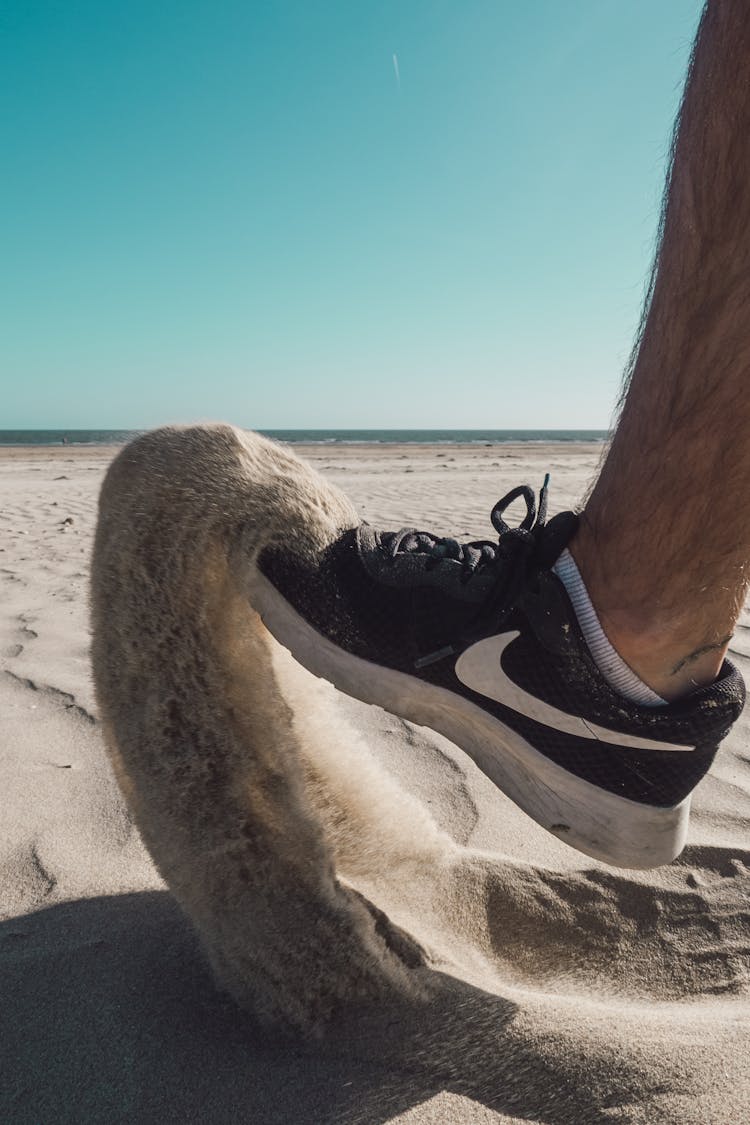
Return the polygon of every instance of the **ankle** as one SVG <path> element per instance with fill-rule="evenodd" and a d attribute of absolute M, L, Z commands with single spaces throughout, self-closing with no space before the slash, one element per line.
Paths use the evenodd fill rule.
<path fill-rule="evenodd" d="M 578 567 L 606 638 L 619 656 L 642 682 L 665 701 L 671 702 L 713 682 L 718 674 L 726 654 L 730 636 L 705 623 L 699 613 L 670 614 L 658 605 L 646 606 L 630 602 L 620 589 L 617 580 L 607 581 L 599 558 L 593 557 L 585 541 L 577 535 L 568 547 Z"/>
<path fill-rule="evenodd" d="M 611 644 L 641 680 L 666 701 L 671 702 L 713 682 L 717 677 L 726 654 L 729 638 L 697 640 L 696 632 L 690 633 L 678 624 L 651 622 L 647 627 L 628 620 L 625 615 L 609 613 L 604 609 L 600 615 L 602 626 Z"/>

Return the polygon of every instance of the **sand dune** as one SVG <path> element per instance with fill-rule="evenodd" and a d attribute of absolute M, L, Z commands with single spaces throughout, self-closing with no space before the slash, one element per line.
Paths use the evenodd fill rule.
<path fill-rule="evenodd" d="M 127 811 L 106 758 L 89 669 L 88 582 L 97 495 L 113 450 L 58 449 L 0 452 L 0 753 L 4 783 L 0 843 L 0 974 L 0 1120 L 16 1123 L 126 1121 L 327 1123 L 537 1121 L 554 1125 L 608 1122 L 741 1123 L 750 1117 L 750 843 L 750 738 L 744 715 L 696 796 L 688 847 L 675 865 L 652 872 L 618 872 L 579 855 L 543 832 L 492 787 L 460 750 L 435 734 L 344 698 L 294 665 L 281 649 L 271 655 L 290 719 L 306 736 L 305 778 L 344 883 L 376 907 L 371 924 L 395 946 L 416 986 L 373 1003 L 342 1003 L 330 1024 L 313 1039 L 285 1038 L 242 1012 L 214 985 L 202 948 L 157 872 Z M 552 510 L 568 506 L 582 493 L 599 457 L 596 447 L 311 449 L 312 460 L 374 524 L 415 524 L 472 538 L 489 534 L 488 509 L 513 484 L 552 472 Z M 746 617 L 736 639 L 737 661 L 746 668 L 747 626 Z"/>

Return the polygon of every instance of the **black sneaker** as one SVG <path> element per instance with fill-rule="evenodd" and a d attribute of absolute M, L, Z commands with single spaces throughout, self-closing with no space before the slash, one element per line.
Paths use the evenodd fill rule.
<path fill-rule="evenodd" d="M 709 768 L 718 747 L 744 705 L 744 684 L 736 668 L 726 660 L 715 683 L 665 707 L 645 708 L 624 700 L 608 685 L 592 661 L 564 587 L 551 568 L 575 530 L 577 516 L 566 511 L 545 524 L 547 478 L 537 513 L 534 493 L 527 485 L 516 488 L 495 505 L 491 517 L 499 539 L 465 544 L 411 529 L 381 534 L 366 524 L 344 532 L 323 553 L 307 558 L 298 544 L 268 547 L 260 554 L 250 596 L 268 629 L 305 667 L 346 693 L 443 734 L 468 753 L 491 780 L 545 829 L 584 853 L 620 867 L 648 868 L 672 861 L 685 846 L 691 792 Z M 525 500 L 528 512 L 520 527 L 510 529 L 501 515 L 518 496 Z"/>

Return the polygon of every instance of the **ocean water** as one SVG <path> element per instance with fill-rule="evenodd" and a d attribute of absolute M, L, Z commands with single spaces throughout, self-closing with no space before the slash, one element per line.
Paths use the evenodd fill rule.
<path fill-rule="evenodd" d="M 608 431 L 587 429 L 533 430 L 509 430 L 485 429 L 481 430 L 421 429 L 400 430 L 386 429 L 327 429 L 282 429 L 257 431 L 273 439 L 287 443 L 324 444 L 475 444 L 482 445 L 515 442 L 604 442 L 608 436 Z M 93 430 L 0 430 L 0 445 L 31 445 L 35 446 L 123 444 L 144 431 L 132 430 Z"/>

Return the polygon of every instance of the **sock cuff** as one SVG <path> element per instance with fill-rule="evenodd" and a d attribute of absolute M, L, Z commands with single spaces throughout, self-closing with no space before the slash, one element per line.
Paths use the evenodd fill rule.
<path fill-rule="evenodd" d="M 552 569 L 564 586 L 575 612 L 583 637 L 598 668 L 609 684 L 625 698 L 642 706 L 662 706 L 667 703 L 644 683 L 619 655 L 609 641 L 602 627 L 574 558 L 566 547 Z"/>

